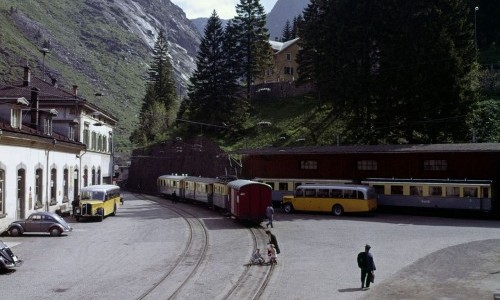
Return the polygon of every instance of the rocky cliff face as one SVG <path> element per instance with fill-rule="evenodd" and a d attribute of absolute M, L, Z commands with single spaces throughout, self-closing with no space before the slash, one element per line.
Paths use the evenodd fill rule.
<path fill-rule="evenodd" d="M 195 67 L 195 58 L 200 38 L 199 32 L 186 17 L 183 11 L 168 0 L 80 0 L 62 1 L 40 0 L 34 1 L 12 0 L 14 1 L 0 1 L 0 81 L 7 82 L 20 78 L 22 70 L 20 66 L 29 63 L 35 76 L 42 78 L 42 69 L 46 70 L 45 79 L 56 78 L 60 86 L 67 88 L 76 83 L 83 96 L 115 114 L 120 120 L 120 129 L 125 141 L 133 127 L 144 91 L 144 81 L 147 77 L 148 65 L 151 61 L 152 50 L 159 28 L 165 28 L 168 37 L 170 53 L 179 92 L 184 93 L 190 75 Z M 103 93 L 108 96 L 92 99 L 95 92 Z M 39 49 L 48 47 L 50 52 L 43 56 Z"/>

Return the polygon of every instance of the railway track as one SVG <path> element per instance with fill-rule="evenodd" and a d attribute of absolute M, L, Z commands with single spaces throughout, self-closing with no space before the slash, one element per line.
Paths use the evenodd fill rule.
<path fill-rule="evenodd" d="M 266 266 L 247 264 L 244 271 L 222 299 L 260 299 L 264 292 L 270 280 L 275 267 L 274 265 Z M 253 249 L 257 248 L 259 244 L 258 240 L 267 240 L 267 236 L 262 230 L 254 228 L 249 228 L 253 241 Z"/>
<path fill-rule="evenodd" d="M 206 257 L 209 242 L 207 229 L 201 220 L 196 217 L 185 210 L 162 203 L 148 196 L 134 194 L 137 198 L 157 203 L 170 209 L 184 219 L 188 226 L 189 230 L 188 241 L 180 256 L 176 260 L 172 265 L 158 281 L 137 298 L 138 300 L 147 299 L 175 299 L 190 280 L 190 279 L 200 266 Z"/>
<path fill-rule="evenodd" d="M 162 199 L 156 197 L 138 194 L 133 195 L 139 199 L 153 202 L 167 208 L 180 216 L 188 225 L 189 234 L 187 243 L 182 253 L 159 279 L 156 283 L 143 292 L 136 300 L 149 299 L 175 299 L 181 297 L 181 293 L 193 277 L 199 271 L 200 267 L 207 258 L 207 253 L 209 245 L 208 231 L 205 225 L 198 217 L 176 205 L 172 205 Z M 238 276 L 237 280 L 233 283 L 221 299 L 260 299 L 265 291 L 271 279 L 275 266 L 245 265 L 244 271 Z M 252 240 L 253 249 L 268 240 L 267 236 L 262 229 L 254 228 L 248 228 Z"/>

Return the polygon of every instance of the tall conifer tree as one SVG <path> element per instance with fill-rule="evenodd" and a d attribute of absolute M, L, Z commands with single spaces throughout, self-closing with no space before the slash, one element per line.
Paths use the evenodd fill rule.
<path fill-rule="evenodd" d="M 177 98 L 175 84 L 172 77 L 172 67 L 168 53 L 168 46 L 164 30 L 160 29 L 158 36 L 153 49 L 153 53 L 152 62 L 148 73 L 149 77 L 146 86 L 146 93 L 144 97 L 139 118 L 139 127 L 131 133 L 130 140 L 134 143 L 143 146 L 165 139 L 169 124 L 173 122 L 174 111 Z"/>
<path fill-rule="evenodd" d="M 238 33 L 236 37 L 241 52 L 240 56 L 242 60 L 242 68 L 241 73 L 246 85 L 247 91 L 247 98 L 250 99 L 250 87 L 255 77 L 262 75 L 264 70 L 269 66 L 271 57 L 271 51 L 269 43 L 269 35 L 266 26 L 266 15 L 264 9 L 259 0 L 240 0 L 240 3 L 236 5 L 236 9 L 237 15 L 234 19 L 234 25 Z"/>

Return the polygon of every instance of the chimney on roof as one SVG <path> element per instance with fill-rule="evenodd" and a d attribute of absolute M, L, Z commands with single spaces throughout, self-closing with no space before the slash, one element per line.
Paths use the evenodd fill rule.
<path fill-rule="evenodd" d="M 36 130 L 38 130 L 39 118 L 39 102 L 38 95 L 40 90 L 38 88 L 34 87 L 31 90 L 31 127 L 35 129 Z"/>
<path fill-rule="evenodd" d="M 78 93 L 78 85 L 73 85 L 73 96 L 76 97 L 77 97 Z"/>
<path fill-rule="evenodd" d="M 24 75 L 23 82 L 23 86 L 28 86 L 30 85 L 31 77 L 31 71 L 27 61 L 26 66 L 22 67 L 24 68 Z"/>
<path fill-rule="evenodd" d="M 57 83 L 57 79 L 55 78 L 51 78 L 51 82 L 53 86 L 57 88 L 58 87 Z"/>

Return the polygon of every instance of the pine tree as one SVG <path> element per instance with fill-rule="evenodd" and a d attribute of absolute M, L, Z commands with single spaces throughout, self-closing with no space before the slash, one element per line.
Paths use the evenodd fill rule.
<path fill-rule="evenodd" d="M 290 25 L 290 21 L 288 20 L 287 20 L 284 27 L 283 26 L 282 35 L 282 39 L 281 37 L 282 42 L 284 42 L 288 41 L 292 39 L 292 29 Z"/>
<path fill-rule="evenodd" d="M 153 51 L 152 63 L 149 72 L 149 77 L 146 83 L 146 92 L 142 104 L 139 119 L 139 127 L 131 133 L 130 140 L 137 145 L 146 146 L 152 143 L 160 141 L 164 139 L 168 130 L 169 124 L 173 122 L 174 111 L 177 98 L 175 84 L 172 77 L 172 67 L 168 53 L 168 49 L 167 42 L 164 31 L 160 29 Z"/>
<path fill-rule="evenodd" d="M 230 103 L 225 99 L 225 61 L 226 59 L 223 47 L 224 37 L 221 21 L 216 12 L 214 11 L 208 21 L 204 31 L 204 36 L 201 41 L 196 62 L 197 67 L 190 79 L 189 91 L 188 94 L 191 104 L 189 108 L 190 114 L 190 119 L 211 124 L 221 124 L 228 110 L 226 106 Z"/>
<path fill-rule="evenodd" d="M 269 43 L 269 35 L 266 26 L 266 15 L 263 7 L 258 0 L 240 0 L 240 3 L 236 5 L 236 9 L 237 15 L 234 19 L 234 26 L 237 31 L 236 38 L 241 52 L 240 56 L 242 59 L 242 72 L 247 90 L 247 99 L 250 99 L 250 88 L 253 81 L 257 76 L 262 75 L 262 72 L 269 66 L 271 57 L 271 49 Z"/>
<path fill-rule="evenodd" d="M 301 22 L 303 21 L 302 16 L 303 15 L 299 15 L 295 17 L 294 18 L 292 24 L 291 35 L 291 39 L 295 39 L 295 38 L 299 37 L 299 27 Z"/>

